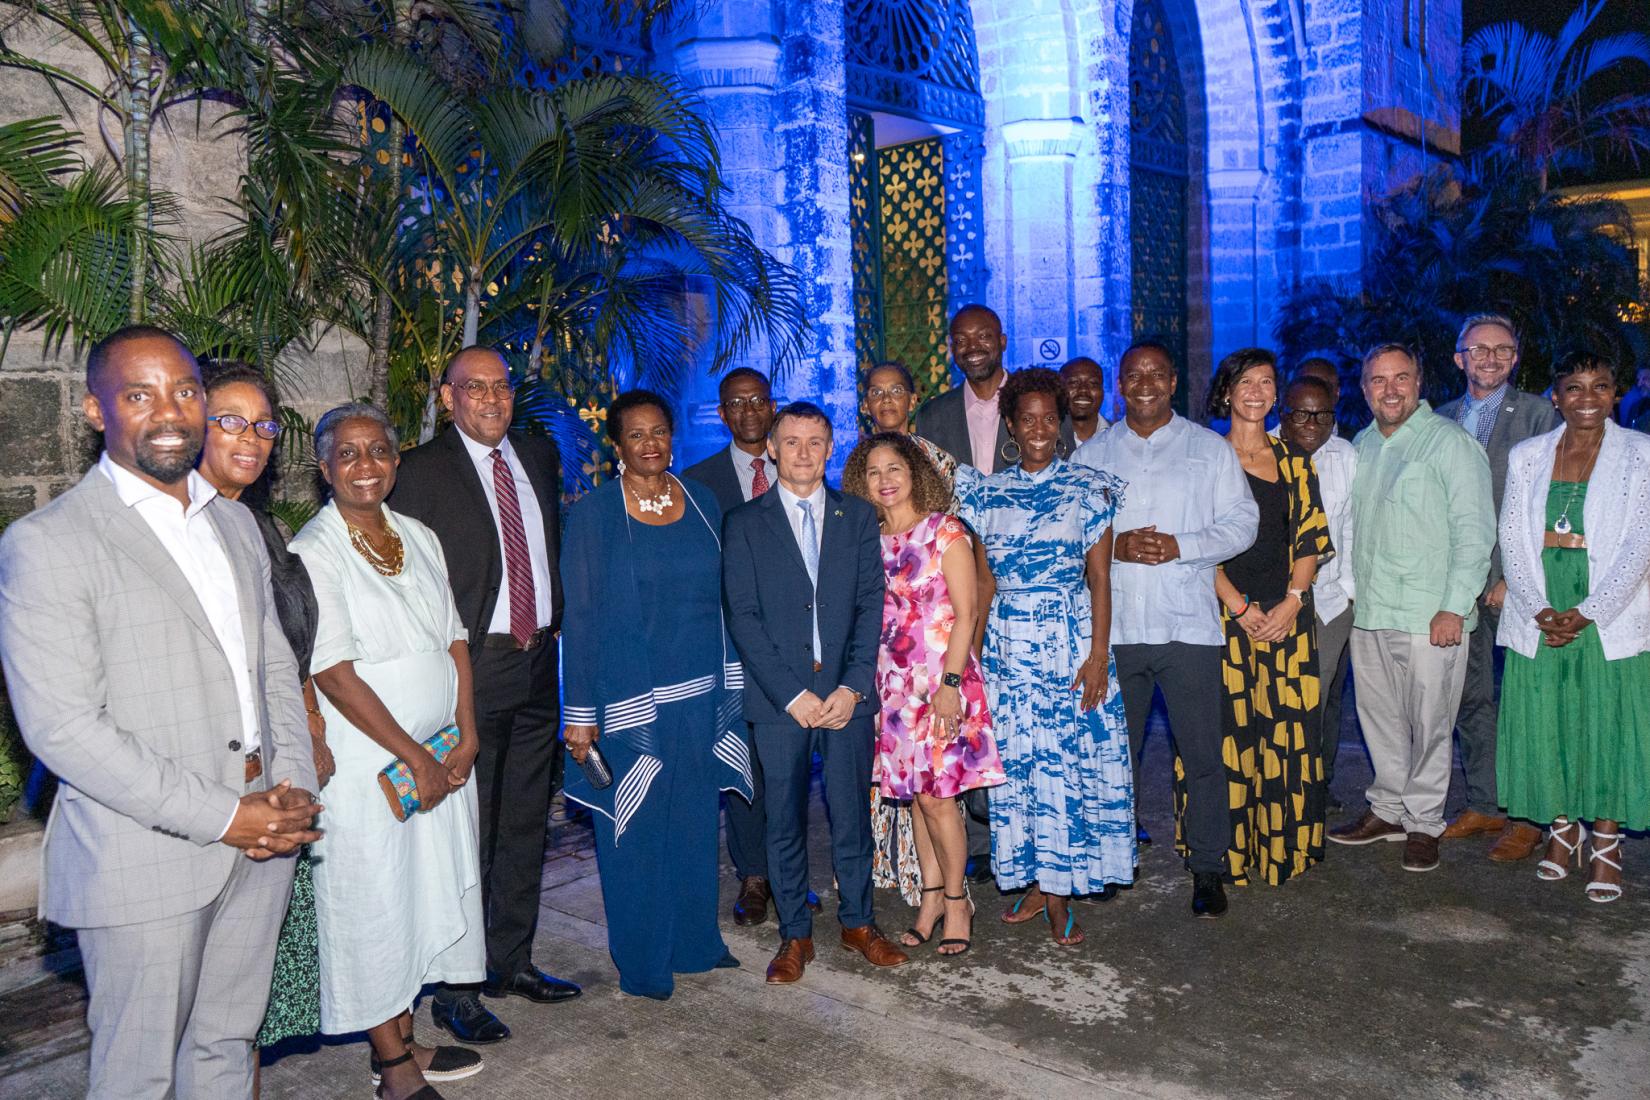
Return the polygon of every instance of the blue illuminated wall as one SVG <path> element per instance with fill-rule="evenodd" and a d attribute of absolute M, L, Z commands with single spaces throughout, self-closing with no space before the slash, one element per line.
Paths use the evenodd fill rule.
<path fill-rule="evenodd" d="M 654 43 L 653 63 L 700 89 L 719 134 L 733 203 L 767 248 L 801 272 L 815 330 L 806 359 L 776 386 L 783 396 L 821 398 L 844 440 L 856 433 L 847 112 L 877 99 L 889 113 L 936 124 L 969 172 L 947 183 L 970 192 L 969 202 L 948 203 L 948 275 L 953 301 L 983 299 L 1004 317 L 1011 366 L 1036 361 L 1039 344 L 1057 339 L 1066 355 L 1089 354 L 1109 367 L 1136 334 L 1131 308 L 1130 80 L 1132 0 L 728 0 L 700 5 L 699 14 Z M 1298 279 L 1326 276 L 1358 283 L 1372 200 L 1458 147 L 1460 0 L 1160 0 L 1186 90 L 1186 335 L 1190 408 L 1198 408 L 1214 362 L 1238 346 L 1270 343 L 1277 303 Z M 714 414 L 713 380 L 684 393 L 680 457 L 690 460 L 726 441 Z M 963 23 L 973 55 L 973 91 L 954 75 Z M 937 30 L 932 39 L 897 37 L 911 25 Z M 768 369 L 766 349 L 754 349 L 749 365 Z"/>

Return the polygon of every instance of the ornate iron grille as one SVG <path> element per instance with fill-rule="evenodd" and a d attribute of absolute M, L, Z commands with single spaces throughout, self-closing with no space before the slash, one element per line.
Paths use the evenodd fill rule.
<path fill-rule="evenodd" d="M 845 14 L 847 33 L 847 94 L 851 106 L 866 109 L 884 109 L 911 116 L 944 121 L 976 128 L 983 124 L 977 49 L 970 0 L 847 0 Z"/>
<path fill-rule="evenodd" d="M 948 293 L 945 159 L 940 138 L 903 143 L 877 151 L 880 202 L 883 336 L 883 357 L 902 360 L 911 371 L 922 399 L 946 387 L 949 369 L 946 346 Z"/>
<path fill-rule="evenodd" d="M 1174 399 L 1177 408 L 1184 413 L 1187 392 L 1187 182 L 1188 168 L 1187 127 L 1184 88 L 1162 0 L 1137 0 L 1134 10 L 1130 54 L 1130 104 L 1131 302 L 1134 339 L 1159 339 L 1174 353 L 1181 382 Z"/>

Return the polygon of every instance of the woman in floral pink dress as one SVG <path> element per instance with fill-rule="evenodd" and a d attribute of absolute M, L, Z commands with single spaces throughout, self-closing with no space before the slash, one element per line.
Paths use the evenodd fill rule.
<path fill-rule="evenodd" d="M 912 820 L 923 883 L 921 906 L 903 941 L 911 948 L 928 942 L 943 919 L 940 955 L 959 956 L 970 946 L 973 905 L 965 887 L 966 837 L 956 797 L 967 790 L 998 785 L 1006 781 L 992 734 L 984 684 L 970 645 L 979 611 L 974 555 L 966 526 L 942 509 L 949 495 L 942 480 L 910 435 L 880 432 L 861 442 L 847 460 L 843 487 L 876 505 L 882 525 L 882 554 L 887 580 L 877 681 L 881 704 L 878 760 L 883 798 L 916 803 Z"/>

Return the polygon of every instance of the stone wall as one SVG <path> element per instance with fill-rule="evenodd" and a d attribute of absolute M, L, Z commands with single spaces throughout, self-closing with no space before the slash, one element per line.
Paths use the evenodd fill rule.
<path fill-rule="evenodd" d="M 83 357 L 69 344 L 49 350 L 38 332 L 16 333 L 0 362 L 0 517 L 14 517 L 43 504 L 79 479 L 98 454 L 99 442 L 79 411 L 85 391 Z M 152 171 L 155 187 L 175 195 L 181 209 L 173 230 L 181 245 L 210 238 L 230 225 L 225 197 L 233 194 L 244 159 L 244 147 L 225 125 L 221 108 L 183 104 L 173 109 L 153 133 Z M 353 339 L 334 333 L 318 337 L 313 351 L 296 348 L 282 361 L 283 400 L 310 418 L 365 388 L 364 350 Z M 42 76 L 0 67 L 0 123 L 62 113 L 62 105 Z M 60 39 L 24 31 L 9 39 L 19 51 L 66 68 L 96 83 L 100 78 L 91 58 Z M 80 152 L 89 161 L 111 163 L 87 99 L 65 94 L 73 114 L 64 121 L 85 136 Z"/>

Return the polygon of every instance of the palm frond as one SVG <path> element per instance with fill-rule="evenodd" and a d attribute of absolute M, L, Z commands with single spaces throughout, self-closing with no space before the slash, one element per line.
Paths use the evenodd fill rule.
<path fill-rule="evenodd" d="M 78 136 L 68 131 L 56 117 L 38 117 L 0 125 L 0 224 L 15 215 L 25 201 L 42 199 L 58 190 L 61 186 L 55 177 L 83 166 L 76 149 Z"/>

